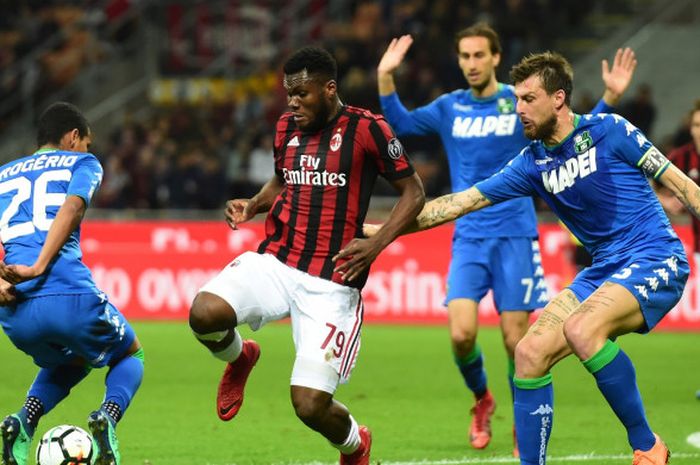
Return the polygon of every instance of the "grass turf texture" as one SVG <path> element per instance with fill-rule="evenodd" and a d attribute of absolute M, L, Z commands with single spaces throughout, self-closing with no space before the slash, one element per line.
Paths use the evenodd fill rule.
<path fill-rule="evenodd" d="M 217 419 L 214 406 L 216 387 L 224 366 L 196 343 L 185 323 L 138 322 L 134 326 L 146 352 L 146 375 L 141 389 L 118 429 L 124 465 L 217 465 L 337 463 L 338 454 L 319 436 L 297 420 L 290 404 L 288 383 L 294 351 L 290 328 L 285 324 L 272 324 L 253 335 L 263 348 L 261 358 L 249 379 L 244 406 L 237 418 L 226 424 Z M 336 398 L 347 405 L 359 422 L 371 426 L 374 436 L 372 463 L 417 462 L 449 464 L 472 463 L 517 463 L 508 459 L 512 450 L 512 411 L 506 376 L 506 363 L 499 332 L 494 328 L 483 328 L 479 335 L 491 387 L 498 404 L 492 424 L 494 435 L 491 445 L 483 451 L 471 450 L 466 437 L 472 400 L 451 360 L 447 331 L 444 327 L 368 326 L 364 327 L 362 349 L 350 384 L 340 387 Z M 675 453 L 672 464 L 700 464 L 700 451 L 685 443 L 687 435 L 700 429 L 700 404 L 694 393 L 700 387 L 698 334 L 655 333 L 648 336 L 630 335 L 618 340 L 635 364 L 650 423 Z M 577 463 L 595 465 L 630 464 L 631 456 L 624 431 L 595 386 L 594 380 L 572 356 L 554 368 L 555 402 L 554 430 L 549 449 L 549 458 L 595 454 Z M 4 375 L 0 388 L 0 415 L 17 410 L 37 370 L 30 359 L 15 349 L 4 334 L 0 338 L 0 358 Z M 40 423 L 35 440 L 51 427 L 65 422 L 84 427 L 88 413 L 102 402 L 104 370 L 94 371 L 72 394 Z M 551 463 L 574 462 L 570 459 Z M 252 332 L 243 330 L 244 338 Z"/>

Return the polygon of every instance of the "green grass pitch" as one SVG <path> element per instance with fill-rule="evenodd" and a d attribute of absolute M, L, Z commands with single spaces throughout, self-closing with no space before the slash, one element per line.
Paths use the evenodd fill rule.
<path fill-rule="evenodd" d="M 244 406 L 237 418 L 226 424 L 217 419 L 214 406 L 215 389 L 224 366 L 195 342 L 184 322 L 138 322 L 133 324 L 144 346 L 146 357 L 146 375 L 141 389 L 118 429 L 124 465 L 337 464 L 337 452 L 297 420 L 290 404 L 288 382 L 295 352 L 288 324 L 271 324 L 253 335 L 262 346 L 262 356 L 249 380 Z M 372 463 L 437 465 L 518 463 L 510 457 L 512 449 L 512 412 L 506 377 L 506 362 L 498 329 L 483 328 L 478 339 L 485 353 L 490 385 L 498 404 L 492 425 L 494 433 L 491 445 L 483 451 L 470 450 L 466 438 L 471 400 L 451 360 L 447 330 L 443 327 L 365 325 L 361 350 L 350 384 L 339 387 L 336 398 L 347 405 L 358 421 L 372 427 L 374 438 Z M 655 333 L 647 336 L 629 335 L 618 340 L 635 364 L 650 423 L 673 450 L 672 464 L 700 464 L 700 451 L 686 442 L 687 435 L 700 430 L 700 403 L 694 396 L 700 385 L 700 335 L 694 334 Z M 624 431 L 599 393 L 592 378 L 576 360 L 570 357 L 554 369 L 555 389 L 555 416 L 548 463 L 579 463 L 589 465 L 630 464 L 631 458 Z M 0 339 L 0 356 L 3 378 L 0 384 L 1 415 L 18 409 L 35 374 L 34 364 L 2 335 Z M 71 396 L 41 421 L 38 436 L 56 424 L 69 423 L 85 426 L 86 415 L 102 401 L 105 370 L 98 370 L 74 390 Z"/>

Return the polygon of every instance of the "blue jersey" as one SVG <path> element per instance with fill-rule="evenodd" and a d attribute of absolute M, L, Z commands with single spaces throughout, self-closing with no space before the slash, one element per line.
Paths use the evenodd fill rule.
<path fill-rule="evenodd" d="M 88 204 L 101 182 L 103 173 L 100 163 L 92 154 L 51 150 L 42 150 L 30 156 L 15 160 L 0 167 L 0 236 L 5 252 L 4 261 L 9 264 L 31 265 L 36 261 L 43 246 L 49 229 L 59 209 L 67 195 L 78 195 Z M 55 294 L 77 294 L 99 292 L 89 270 L 83 262 L 80 247 L 80 231 L 78 227 L 71 235 L 45 273 L 37 278 L 18 284 L 16 288 L 18 299 Z"/>
<path fill-rule="evenodd" d="M 593 256 L 594 260 L 607 260 L 613 257 L 635 254 L 653 246 L 674 247 L 679 245 L 679 241 L 646 177 L 640 168 L 644 163 L 646 154 L 656 149 L 636 127 L 617 114 L 575 116 L 575 128 L 569 136 L 557 146 L 549 147 L 538 141 L 532 142 L 502 171 L 475 186 L 486 198 L 495 203 L 521 196 L 540 195 Z M 658 170 L 656 177 L 664 171 Z"/>
<path fill-rule="evenodd" d="M 440 136 L 448 158 L 453 192 L 462 191 L 489 177 L 503 168 L 529 141 L 524 135 L 522 125 L 515 111 L 514 87 L 499 83 L 498 91 L 494 95 L 484 98 L 475 97 L 471 90 L 457 90 L 441 96 L 429 104 L 408 112 L 395 93 L 380 99 L 385 116 L 398 135 L 414 134 L 419 135 L 436 134 Z M 524 237 L 537 237 L 535 210 L 531 198 L 519 198 L 471 214 L 458 219 L 456 223 L 455 238 Z M 601 100 L 593 113 L 609 110 Z"/>

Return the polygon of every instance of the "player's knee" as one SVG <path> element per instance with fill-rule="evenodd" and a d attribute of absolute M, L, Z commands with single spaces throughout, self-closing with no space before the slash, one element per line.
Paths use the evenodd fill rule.
<path fill-rule="evenodd" d="M 198 293 L 191 306 L 189 314 L 189 325 L 194 332 L 201 334 L 224 329 L 229 329 L 231 326 L 230 320 L 235 317 L 229 306 L 220 297 L 207 293 Z"/>
<path fill-rule="evenodd" d="M 451 328 L 451 341 L 456 353 L 460 354 L 462 351 L 466 355 L 471 352 L 476 341 L 477 333 L 476 328 Z"/>
<path fill-rule="evenodd" d="M 526 336 L 519 341 L 516 345 L 514 355 L 516 370 L 516 377 L 522 378 L 525 377 L 540 376 L 548 371 L 549 367 L 549 352 L 547 347 L 543 345 L 541 341 L 536 338 L 529 338 Z"/>
<path fill-rule="evenodd" d="M 519 333 L 504 333 L 503 337 L 504 339 L 504 344 L 507 352 L 510 357 L 514 357 L 516 347 L 518 343 L 519 343 L 523 336 Z"/>
<path fill-rule="evenodd" d="M 587 358 L 591 349 L 588 349 L 597 345 L 600 339 L 595 333 L 581 318 L 577 318 L 575 314 L 564 323 L 563 332 L 568 344 L 574 353 L 581 358 Z M 605 339 L 604 335 L 602 338 Z"/>
<path fill-rule="evenodd" d="M 297 417 L 308 426 L 313 427 L 321 422 L 329 405 L 327 394 L 309 390 L 304 390 L 304 393 L 292 393 L 292 403 Z"/>

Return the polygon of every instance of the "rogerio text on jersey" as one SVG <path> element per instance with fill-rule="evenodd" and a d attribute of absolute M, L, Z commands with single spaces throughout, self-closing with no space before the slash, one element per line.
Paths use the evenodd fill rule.
<path fill-rule="evenodd" d="M 78 157 L 74 155 L 49 155 L 51 156 L 43 155 L 27 159 L 20 163 L 16 163 L 6 168 L 0 172 L 0 180 L 13 176 L 21 172 L 25 172 L 37 170 L 41 170 L 51 168 L 67 168 L 74 165 Z"/>

